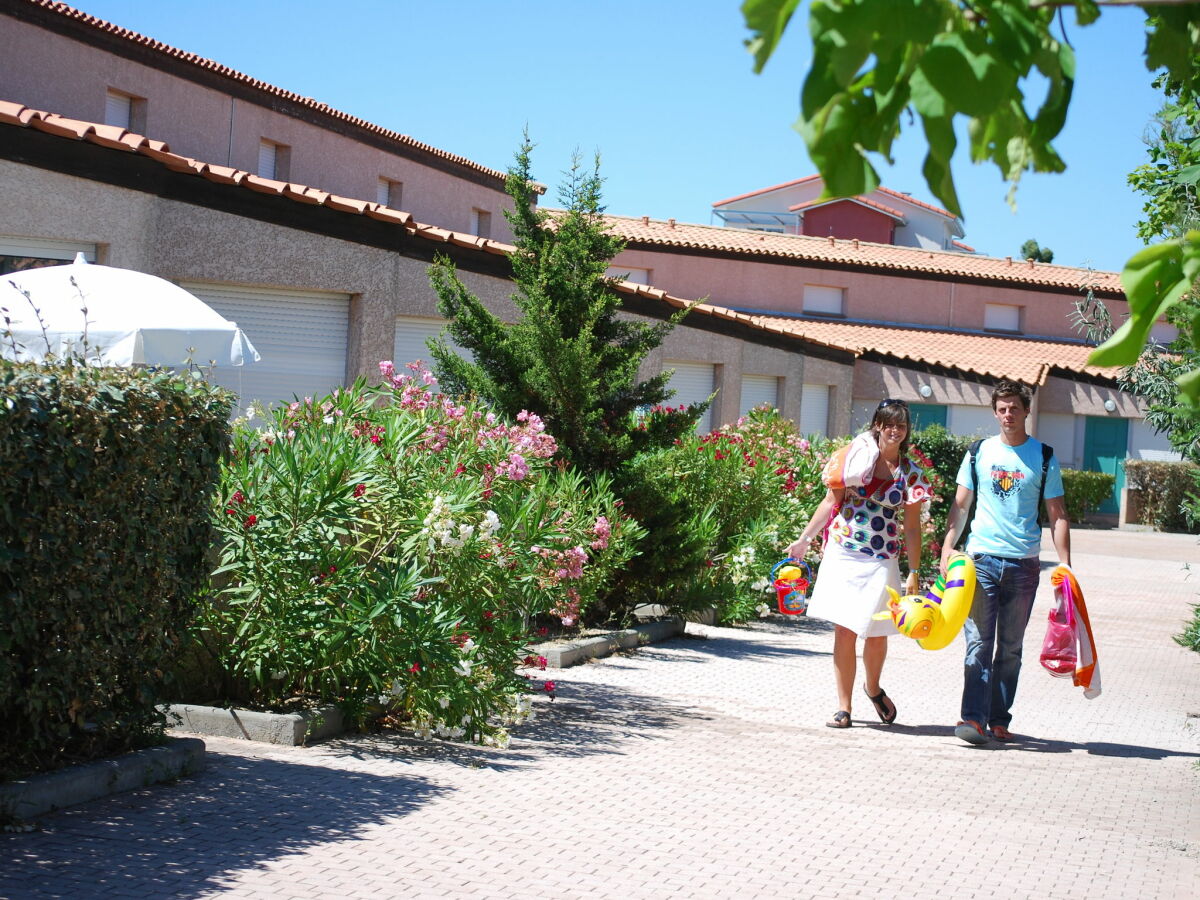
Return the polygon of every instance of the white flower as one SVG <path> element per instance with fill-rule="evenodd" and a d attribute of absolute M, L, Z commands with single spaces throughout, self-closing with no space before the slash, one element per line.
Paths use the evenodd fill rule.
<path fill-rule="evenodd" d="M 334 416 L 330 415 L 326 415 L 328 416 L 323 417 L 323 422 L 328 425 L 334 424 L 335 420 Z"/>
<path fill-rule="evenodd" d="M 437 699 L 439 704 L 442 709 L 446 709 L 450 704 L 449 698 L 445 696 L 442 696 Z"/>
<path fill-rule="evenodd" d="M 756 606 L 756 611 L 760 617 L 766 617 L 770 614 L 771 610 L 767 604 L 763 603 Z"/>
<path fill-rule="evenodd" d="M 470 724 L 472 717 L 468 714 L 464 714 L 461 719 L 461 724 L 465 726 L 466 725 Z"/>
<path fill-rule="evenodd" d="M 500 529 L 501 525 L 500 519 L 494 511 L 489 509 L 485 513 L 482 521 L 479 527 L 481 536 L 485 539 L 491 539 L 496 532 Z"/>
<path fill-rule="evenodd" d="M 462 659 L 455 667 L 455 671 L 464 676 L 470 676 L 472 668 L 472 663 L 466 659 Z"/>
<path fill-rule="evenodd" d="M 475 648 L 476 646 L 475 642 L 471 639 L 467 638 L 463 643 L 461 648 L 464 653 L 469 652 Z"/>
<path fill-rule="evenodd" d="M 752 590 L 767 590 L 771 589 L 771 583 L 764 577 L 757 580 L 750 585 Z"/>
<path fill-rule="evenodd" d="M 402 697 L 406 691 L 404 684 L 399 679 L 395 679 L 392 683 L 390 691 L 391 695 L 397 697 Z"/>

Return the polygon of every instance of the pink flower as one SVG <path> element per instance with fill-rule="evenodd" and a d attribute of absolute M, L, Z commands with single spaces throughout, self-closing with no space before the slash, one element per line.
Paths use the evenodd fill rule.
<path fill-rule="evenodd" d="M 810 442 L 806 439 L 802 438 L 799 442 L 798 446 L 801 451 L 808 451 L 811 446 Z"/>
<path fill-rule="evenodd" d="M 547 693 L 551 693 L 555 691 L 556 685 L 554 681 L 547 680 L 549 681 L 544 682 L 543 688 Z"/>
<path fill-rule="evenodd" d="M 379 366 L 380 372 L 383 377 L 390 380 L 395 376 L 395 368 L 393 362 L 389 360 L 379 362 Z"/>

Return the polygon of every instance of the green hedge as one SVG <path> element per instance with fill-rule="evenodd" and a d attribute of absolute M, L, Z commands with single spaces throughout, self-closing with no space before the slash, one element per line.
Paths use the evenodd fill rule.
<path fill-rule="evenodd" d="M 1116 478 L 1114 475 L 1093 471 L 1062 468 L 1062 475 L 1066 508 L 1069 520 L 1074 523 L 1082 523 L 1088 515 L 1096 510 L 1111 495 Z"/>
<path fill-rule="evenodd" d="M 219 461 L 228 444 L 229 395 L 196 379 L 143 371 L 5 364 L 0 367 L 0 616 L 5 624 L 0 637 L 0 720 L 5 724 L 0 749 L 0 780 L 118 752 L 158 739 L 164 722 L 154 705 L 164 699 L 165 673 L 181 643 L 195 597 L 208 577 L 207 552 L 212 542 L 208 500 L 219 478 Z"/>
<path fill-rule="evenodd" d="M 1200 470 L 1194 463 L 1139 460 L 1128 460 L 1125 464 L 1126 481 L 1128 489 L 1140 492 L 1140 523 L 1154 526 L 1158 530 L 1197 533 L 1200 522 L 1189 522 L 1187 506 L 1197 502 L 1196 497 L 1200 492 L 1197 475 Z"/>

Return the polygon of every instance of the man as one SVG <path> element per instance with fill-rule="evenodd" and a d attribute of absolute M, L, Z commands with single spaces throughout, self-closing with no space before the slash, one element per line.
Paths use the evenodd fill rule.
<path fill-rule="evenodd" d="M 970 452 L 965 456 L 956 479 L 958 486 L 942 548 L 941 569 L 943 573 L 965 526 L 973 497 L 977 505 L 966 548 L 975 561 L 977 584 L 971 612 L 964 626 L 966 649 L 961 719 L 955 730 L 956 737 L 975 745 L 987 744 L 990 737 L 1002 742 L 1013 740 L 1009 725 L 1021 665 L 1022 645 L 1038 584 L 1041 529 L 1038 520 L 1039 493 L 1044 495 L 1054 545 L 1060 563 L 1070 566 L 1070 538 L 1061 471 L 1053 454 L 1044 463 L 1042 445 L 1025 431 L 1032 396 L 1027 386 L 1004 380 L 995 387 L 990 401 L 1001 432 L 981 442 L 973 466 Z"/>

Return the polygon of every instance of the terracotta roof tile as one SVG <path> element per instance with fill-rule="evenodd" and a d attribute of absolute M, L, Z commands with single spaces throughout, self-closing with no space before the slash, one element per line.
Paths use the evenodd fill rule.
<path fill-rule="evenodd" d="M 814 174 L 768 187 L 759 189 L 738 195 L 713 203 L 714 207 L 720 206 L 766 193 L 819 179 L 819 175 Z"/>
<path fill-rule="evenodd" d="M 1115 378 L 1118 369 L 1089 366 L 1086 359 L 1094 347 L 1084 343 L 1039 340 L 1016 337 L 847 322 L 763 316 L 755 316 L 756 321 L 767 324 L 835 346 L 839 346 L 859 354 L 874 352 L 902 360 L 931 364 L 992 378 L 1010 378 L 1032 385 L 1044 384 L 1046 377 L 1056 371 L 1085 374 L 1105 378 Z"/>
<path fill-rule="evenodd" d="M 344 197 L 339 195 L 330 194 L 325 200 L 324 205 L 339 211 L 363 214 L 370 205 L 367 201 Z"/>
<path fill-rule="evenodd" d="M 862 194 L 847 198 L 838 198 L 823 200 L 816 199 L 788 207 L 788 211 L 795 212 L 820 207 L 842 202 L 854 202 L 882 212 L 894 218 L 904 221 L 905 217 L 903 213 L 867 197 Z"/>
<path fill-rule="evenodd" d="M 126 130 L 118 126 L 95 124 L 92 129 L 91 141 L 105 147 L 127 151 L 133 150 L 121 139 L 126 135 Z"/>
<path fill-rule="evenodd" d="M 84 139 L 92 130 L 92 126 L 88 123 L 56 114 L 49 113 L 43 115 L 42 130 L 58 136 L 79 139 Z"/>
<path fill-rule="evenodd" d="M 481 165 L 465 157 L 442 150 L 415 139 L 348 114 L 318 101 L 275 86 L 193 53 L 187 52 L 88 14 L 67 4 L 50 0 L 25 0 L 25 2 L 90 27 L 100 32 L 216 74 L 257 90 L 268 97 L 282 99 L 405 146 L 499 180 L 501 184 L 506 177 L 506 172 Z M 545 187 L 537 183 L 536 188 L 539 193 L 544 193 Z"/>
<path fill-rule="evenodd" d="M 878 270 L 883 273 L 920 273 L 1006 283 L 1034 285 L 1074 292 L 1089 283 L 1106 296 L 1124 296 L 1118 273 L 1098 271 L 948 251 L 936 251 L 862 241 L 755 231 L 723 227 L 607 215 L 606 219 L 615 233 L 632 245 L 672 247 L 707 252 L 728 252 L 773 260 L 782 259 Z"/>
<path fill-rule="evenodd" d="M 956 218 L 954 214 L 943 208 L 918 200 L 907 194 L 900 192 L 881 186 L 875 189 L 882 193 L 892 196 L 923 208 L 940 214 L 948 218 L 952 219 Z"/>

